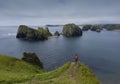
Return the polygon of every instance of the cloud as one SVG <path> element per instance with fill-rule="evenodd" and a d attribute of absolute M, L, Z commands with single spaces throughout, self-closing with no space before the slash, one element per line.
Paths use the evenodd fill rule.
<path fill-rule="evenodd" d="M 118 0 L 0 0 L 0 17 L 2 20 L 1 22 L 0 20 L 0 25 L 4 25 L 9 24 L 7 25 L 13 24 L 11 25 L 26 24 L 36 25 L 39 24 L 63 24 L 67 23 L 72 22 L 80 24 L 89 23 L 120 23 L 120 9 L 119 5 L 120 1 Z"/>

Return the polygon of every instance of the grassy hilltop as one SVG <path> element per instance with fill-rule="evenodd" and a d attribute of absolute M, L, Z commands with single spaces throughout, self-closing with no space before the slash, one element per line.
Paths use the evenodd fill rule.
<path fill-rule="evenodd" d="M 86 65 L 79 63 L 76 64 L 72 62 L 69 62 L 65 64 L 57 69 L 49 72 L 45 72 L 44 70 L 37 66 L 33 65 L 32 65 L 21 60 L 13 57 L 6 56 L 0 55 L 0 84 L 100 84 L 99 80 L 98 80 L 94 74 Z"/>

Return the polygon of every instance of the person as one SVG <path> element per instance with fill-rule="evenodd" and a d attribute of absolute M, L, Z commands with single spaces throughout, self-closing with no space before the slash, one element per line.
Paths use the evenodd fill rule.
<path fill-rule="evenodd" d="M 74 57 L 74 59 L 77 65 L 78 57 L 78 56 L 77 53 Z"/>

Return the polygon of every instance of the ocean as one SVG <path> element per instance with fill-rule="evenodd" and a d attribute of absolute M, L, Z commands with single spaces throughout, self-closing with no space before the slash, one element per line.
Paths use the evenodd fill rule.
<path fill-rule="evenodd" d="M 12 56 L 19 58 L 21 58 L 23 52 L 34 52 L 38 55 L 40 59 L 43 63 L 44 67 L 46 71 L 50 71 L 57 68 L 61 66 L 65 63 L 69 61 L 73 62 L 74 61 L 73 56 L 76 54 L 80 55 L 79 56 L 79 61 L 88 65 L 96 75 L 101 82 L 103 84 L 120 84 L 120 41 L 120 31 L 109 31 L 105 30 L 105 29 L 98 33 L 99 32 L 87 31 L 83 32 L 83 36 L 79 37 L 67 38 L 63 36 L 52 38 L 45 41 L 30 42 L 22 40 L 16 39 L 16 35 L 18 27 L 19 26 L 0 26 L 0 54 Z M 63 26 L 58 26 L 54 27 L 49 27 L 50 32 L 54 33 L 56 31 L 62 32 L 62 30 Z M 37 26 L 33 26 L 33 28 L 37 28 Z"/>

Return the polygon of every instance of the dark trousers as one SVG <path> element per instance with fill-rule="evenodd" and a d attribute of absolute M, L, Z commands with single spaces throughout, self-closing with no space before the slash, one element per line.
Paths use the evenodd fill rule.
<path fill-rule="evenodd" d="M 75 60 L 76 64 L 77 64 L 78 59 Z"/>

